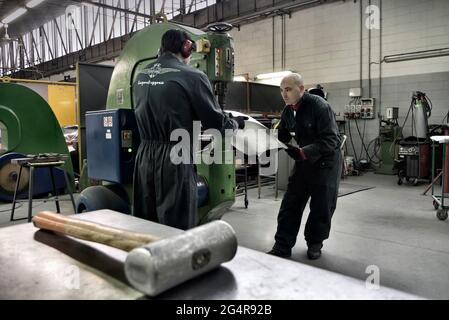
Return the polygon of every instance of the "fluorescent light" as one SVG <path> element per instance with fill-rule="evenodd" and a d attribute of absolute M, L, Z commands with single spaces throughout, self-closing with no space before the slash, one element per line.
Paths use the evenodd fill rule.
<path fill-rule="evenodd" d="M 246 82 L 247 80 L 247 78 L 243 76 L 235 76 L 233 79 L 233 81 L 238 82 Z"/>
<path fill-rule="evenodd" d="M 5 24 L 8 24 L 19 17 L 24 14 L 27 10 L 26 8 L 19 8 L 13 12 L 1 21 Z"/>
<path fill-rule="evenodd" d="M 29 8 L 33 8 L 40 4 L 41 3 L 45 1 L 46 0 L 32 0 L 30 1 L 24 5 Z"/>
<path fill-rule="evenodd" d="M 256 76 L 256 80 L 262 80 L 278 78 L 282 78 L 291 74 L 293 73 L 290 71 L 283 71 L 281 72 L 276 72 L 272 73 L 260 74 Z"/>
<path fill-rule="evenodd" d="M 402 54 L 397 54 L 393 55 L 385 56 L 383 62 L 388 63 L 406 61 L 421 59 L 438 57 L 447 56 L 449 55 L 449 48 L 441 48 L 443 49 L 438 49 L 422 51 L 406 53 Z"/>

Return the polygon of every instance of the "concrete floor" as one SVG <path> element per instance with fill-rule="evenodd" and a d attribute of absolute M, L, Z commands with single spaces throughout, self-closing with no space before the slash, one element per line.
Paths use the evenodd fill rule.
<path fill-rule="evenodd" d="M 303 233 L 308 211 L 306 210 L 296 246 L 293 250 L 292 260 L 364 280 L 368 277 L 367 266 L 378 266 L 380 273 L 380 285 L 389 287 L 431 299 L 449 299 L 449 220 L 443 222 L 436 218 L 430 195 L 422 196 L 425 185 L 415 186 L 408 185 L 398 186 L 395 176 L 374 175 L 370 173 L 359 177 L 351 177 L 343 181 L 354 185 L 372 186 L 376 188 L 338 198 L 338 203 L 329 240 L 325 241 L 322 258 L 316 261 L 309 261 L 306 257 L 306 248 Z M 238 197 L 235 206 L 222 218 L 233 226 L 237 234 L 239 245 L 265 252 L 271 248 L 276 227 L 276 220 L 282 197 L 282 193 L 275 200 L 273 187 L 263 187 L 261 199 L 257 199 L 257 189 L 250 190 L 248 210 L 243 207 L 243 196 Z M 0 208 L 0 227 L 9 226 L 10 204 L 2 204 Z M 53 202 L 35 202 L 33 212 L 44 210 L 56 210 Z M 65 214 L 74 212 L 69 201 L 63 201 L 60 206 Z M 24 203 L 17 211 L 17 217 L 25 217 L 28 203 Z M 12 223 L 25 223 L 26 220 Z"/>
<path fill-rule="evenodd" d="M 292 253 L 292 260 L 360 279 L 366 280 L 369 275 L 366 271 L 368 266 L 375 266 L 379 267 L 380 285 L 389 287 L 431 299 L 449 299 L 449 220 L 441 221 L 437 219 L 430 194 L 426 196 L 420 195 L 425 189 L 425 185 L 416 186 L 408 185 L 398 186 L 396 177 L 369 173 L 359 177 L 350 177 L 343 182 L 367 186 L 376 186 L 372 189 L 338 198 L 337 210 L 334 215 L 330 238 L 324 242 L 323 257 L 315 262 L 307 259 L 303 232 L 309 209 L 305 211 L 296 245 Z M 272 248 L 277 224 L 276 220 L 282 196 L 275 200 L 273 187 L 266 187 L 262 192 L 262 199 L 257 199 L 257 190 L 251 190 L 250 203 L 247 211 L 243 205 L 243 197 L 238 198 L 232 210 L 223 217 L 235 228 L 240 245 L 265 252 Z"/>

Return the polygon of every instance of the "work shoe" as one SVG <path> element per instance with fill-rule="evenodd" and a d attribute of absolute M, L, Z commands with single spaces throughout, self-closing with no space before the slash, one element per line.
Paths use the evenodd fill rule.
<path fill-rule="evenodd" d="M 315 260 L 321 257 L 321 250 L 323 246 L 323 244 L 321 243 L 316 243 L 314 244 L 308 244 L 308 246 L 307 255 L 310 260 Z"/>
<path fill-rule="evenodd" d="M 278 248 L 272 247 L 274 248 L 267 252 L 267 254 L 268 254 L 276 256 L 283 258 L 287 258 L 291 257 L 291 250 L 279 250 Z"/>

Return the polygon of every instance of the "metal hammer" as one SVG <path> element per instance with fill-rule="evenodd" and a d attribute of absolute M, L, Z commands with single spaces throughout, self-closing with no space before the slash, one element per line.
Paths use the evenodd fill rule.
<path fill-rule="evenodd" d="M 233 228 L 227 223 L 223 221 L 215 221 L 191 229 L 179 235 L 163 239 L 151 235 L 131 232 L 106 226 L 101 224 L 74 219 L 47 211 L 43 211 L 33 217 L 32 221 L 37 228 L 48 230 L 86 240 L 100 243 L 124 250 L 129 252 L 125 261 L 125 274 L 130 284 L 138 290 L 150 296 L 155 296 L 164 291 L 217 267 L 222 263 L 231 260 L 235 255 L 237 248 L 237 240 Z"/>

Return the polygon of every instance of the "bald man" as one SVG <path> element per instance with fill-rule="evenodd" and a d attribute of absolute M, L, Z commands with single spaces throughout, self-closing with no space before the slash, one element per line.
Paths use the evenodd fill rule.
<path fill-rule="evenodd" d="M 278 224 L 273 249 L 267 253 L 282 257 L 291 257 L 291 251 L 295 244 L 300 227 L 303 212 L 308 201 L 310 199 L 310 211 L 304 232 L 308 248 L 307 253 L 308 258 L 313 260 L 320 258 L 323 241 L 329 237 L 332 216 L 336 207 L 342 160 L 340 150 L 340 137 L 334 114 L 329 104 L 322 97 L 306 93 L 302 76 L 294 73 L 284 78 L 281 83 L 280 90 L 286 105 L 283 111 L 278 129 L 278 139 L 289 146 L 287 153 L 296 161 L 286 189 L 278 216 Z M 292 139 L 292 132 L 296 141 L 297 146 L 288 144 Z"/>

